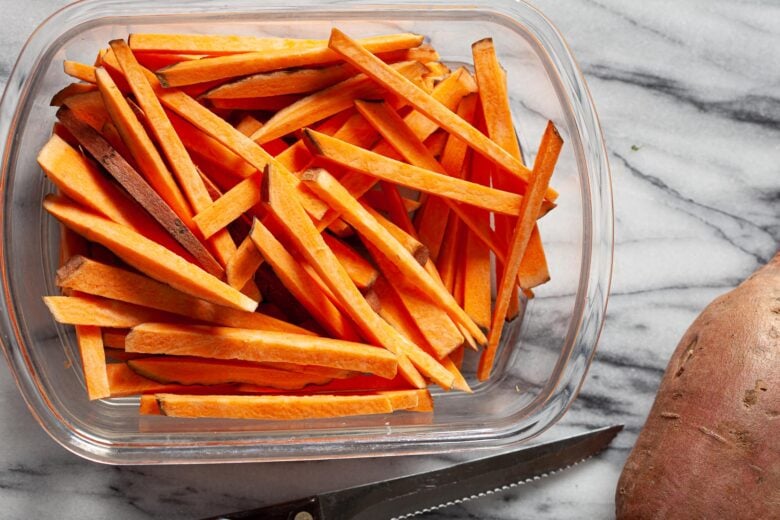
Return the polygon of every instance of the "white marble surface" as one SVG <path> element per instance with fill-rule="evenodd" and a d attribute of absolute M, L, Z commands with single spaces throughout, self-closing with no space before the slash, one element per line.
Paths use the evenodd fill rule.
<path fill-rule="evenodd" d="M 619 421 L 628 427 L 606 454 L 568 471 L 519 489 L 429 514 L 426 518 L 483 519 L 550 518 L 612 518 L 618 473 L 650 406 L 667 359 L 684 329 L 707 302 L 731 287 L 774 253 L 780 238 L 780 96 L 780 3 L 774 0 L 651 0 L 640 2 L 612 0 L 535 1 L 562 31 L 586 74 L 606 134 L 614 182 L 616 217 L 616 266 L 608 319 L 596 358 L 581 395 L 565 419 L 544 436 L 548 439 Z M 109 467 L 86 462 L 58 447 L 36 424 L 20 398 L 4 362 L 0 364 L 0 518 L 194 518 L 445 465 L 447 456 L 285 464 L 166 467 Z M 0 32 L 0 84 L 4 85 L 17 54 L 29 33 L 47 14 L 66 3 L 62 0 L 0 0 L 3 22 Z"/>

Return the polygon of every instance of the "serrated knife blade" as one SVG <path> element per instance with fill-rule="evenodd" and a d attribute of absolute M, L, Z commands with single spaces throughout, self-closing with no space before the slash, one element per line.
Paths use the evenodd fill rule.
<path fill-rule="evenodd" d="M 214 517 L 208 520 L 402 520 L 419 514 L 515 487 L 570 467 L 602 451 L 624 426 L 615 425 L 497 455 L 462 463 L 441 469 L 326 493 L 257 509 Z"/>

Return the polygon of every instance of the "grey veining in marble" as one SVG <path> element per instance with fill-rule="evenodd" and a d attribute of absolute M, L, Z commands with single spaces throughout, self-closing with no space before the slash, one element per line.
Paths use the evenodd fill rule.
<path fill-rule="evenodd" d="M 631 2 L 618 0 L 535 1 L 564 34 L 585 73 L 605 131 L 613 174 L 616 212 L 616 264 L 607 324 L 592 368 L 579 398 L 564 419 L 543 437 L 548 439 L 615 422 L 625 422 L 626 430 L 607 453 L 559 475 L 507 492 L 428 514 L 428 519 L 612 518 L 614 489 L 620 469 L 649 409 L 668 358 L 684 330 L 706 303 L 732 287 L 775 252 L 780 234 L 780 3 L 770 0 L 654 0 Z M 194 518 L 441 466 L 457 458 L 447 456 L 282 464 L 167 467 L 109 467 L 86 462 L 58 447 L 36 424 L 21 399 L 4 362 L 0 367 L 0 518 L 111 518 L 115 519 Z M 66 3 L 62 0 L 0 0 L 4 19 L 0 37 L 0 82 L 4 85 L 16 56 L 28 34 L 47 14 Z"/>

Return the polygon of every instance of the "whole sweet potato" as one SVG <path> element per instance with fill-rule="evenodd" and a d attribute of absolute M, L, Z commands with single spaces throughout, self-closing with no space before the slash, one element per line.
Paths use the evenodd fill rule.
<path fill-rule="evenodd" d="M 668 366 L 654 405 L 620 478 L 616 494 L 617 519 L 780 519 L 780 254 L 732 291 L 716 299 L 700 315 L 683 336 Z"/>

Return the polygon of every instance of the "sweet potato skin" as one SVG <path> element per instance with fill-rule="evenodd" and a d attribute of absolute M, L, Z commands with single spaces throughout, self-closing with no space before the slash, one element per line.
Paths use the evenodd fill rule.
<path fill-rule="evenodd" d="M 619 480 L 616 495 L 616 514 L 618 519 L 651 519 L 780 518 L 780 256 L 779 252 L 773 260 L 732 291 L 714 300 L 700 315 L 683 336 L 668 366 L 654 405 Z"/>

